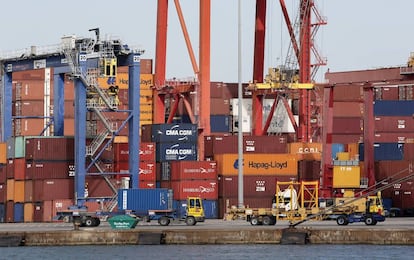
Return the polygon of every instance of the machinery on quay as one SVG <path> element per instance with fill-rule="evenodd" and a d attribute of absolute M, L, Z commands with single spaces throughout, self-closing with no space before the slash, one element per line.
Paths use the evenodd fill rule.
<path fill-rule="evenodd" d="M 199 222 L 205 222 L 205 217 L 202 199 L 199 197 L 188 197 L 185 202 L 173 201 L 173 190 L 165 189 L 157 188 L 159 189 L 125 189 L 119 190 L 119 210 L 124 211 L 142 221 L 149 222 L 152 220 L 156 220 L 162 226 L 168 226 L 173 221 L 184 221 L 188 225 L 195 225 Z"/>

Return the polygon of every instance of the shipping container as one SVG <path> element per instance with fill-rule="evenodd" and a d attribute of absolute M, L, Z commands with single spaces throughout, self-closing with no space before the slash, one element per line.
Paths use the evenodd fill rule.
<path fill-rule="evenodd" d="M 118 210 L 135 210 L 138 215 L 143 214 L 147 214 L 149 209 L 156 210 L 162 210 L 171 209 L 173 205 L 169 205 L 169 201 L 173 202 L 172 201 L 171 195 L 171 190 L 165 189 L 120 189 L 118 192 Z M 140 212 L 136 211 L 140 209 Z"/>
<path fill-rule="evenodd" d="M 0 223 L 4 223 L 5 222 L 6 214 L 6 207 L 4 203 L 0 202 Z"/>
<path fill-rule="evenodd" d="M 25 167 L 26 175 L 26 179 L 33 179 L 37 180 L 42 179 L 61 179 L 70 178 L 74 176 L 75 170 L 74 161 L 40 161 L 36 160 L 32 161 L 31 160 L 26 162 Z"/>
<path fill-rule="evenodd" d="M 142 180 L 144 181 L 139 181 L 138 186 L 138 188 L 143 189 L 152 189 L 156 188 L 156 181 L 150 181 Z"/>
<path fill-rule="evenodd" d="M 139 181 L 155 181 L 156 179 L 156 162 L 154 161 L 140 161 L 139 164 L 139 173 L 138 171 L 139 177 Z M 118 175 L 116 176 L 118 177 L 128 177 L 130 176 L 129 169 L 129 163 L 127 162 L 116 162 L 114 165 L 114 171 L 118 173 L 123 173 Z"/>
<path fill-rule="evenodd" d="M 14 159 L 9 159 L 7 162 L 7 178 L 13 178 L 17 180 L 24 180 L 26 177 L 25 170 L 26 162 L 24 158 L 16 158 Z"/>
<path fill-rule="evenodd" d="M 182 180 L 194 180 L 217 179 L 217 163 L 214 161 L 171 161 L 170 163 L 171 171 L 170 169 L 171 175 L 171 180 L 175 181 Z"/>
<path fill-rule="evenodd" d="M 113 190 L 102 176 L 87 176 L 85 179 L 85 196 L 89 197 L 93 197 L 97 198 L 102 197 L 112 197 L 115 195 Z M 113 186 L 117 188 L 115 179 L 109 179 Z M 69 197 L 65 197 L 68 198 L 73 198 L 73 196 Z M 64 198 L 59 198 L 62 199 L 66 199 Z"/>
<path fill-rule="evenodd" d="M 374 118 L 375 122 L 375 131 L 378 132 L 396 132 L 401 133 L 410 132 L 414 132 L 414 120 L 412 116 L 377 116 Z"/>
<path fill-rule="evenodd" d="M 391 100 L 381 100 L 379 101 L 375 101 L 374 106 L 374 115 L 377 116 L 406 116 L 411 117 L 414 113 L 414 101 L 412 100 L 399 100 L 395 101 Z"/>
<path fill-rule="evenodd" d="M 231 116 L 227 115 L 212 115 L 210 116 L 211 132 L 213 133 L 218 132 L 227 133 L 231 132 L 232 125 L 231 124 Z"/>
<path fill-rule="evenodd" d="M 406 160 L 414 160 L 414 143 L 407 143 L 407 141 L 404 145 L 403 159 Z"/>
<path fill-rule="evenodd" d="M 74 160 L 74 138 L 68 137 L 35 137 L 31 138 L 27 138 L 25 143 L 26 145 L 26 159 L 37 160 L 46 160 L 50 161 L 55 160 Z"/>
<path fill-rule="evenodd" d="M 229 99 L 217 98 L 211 98 L 210 101 L 211 110 L 210 115 L 225 115 L 229 116 L 230 114 L 230 101 Z"/>
<path fill-rule="evenodd" d="M 0 165 L 2 164 L 6 164 L 7 162 L 7 143 L 3 142 L 0 142 Z"/>
<path fill-rule="evenodd" d="M 341 143 L 345 144 L 350 143 L 354 143 L 363 142 L 363 135 L 361 134 L 333 134 L 332 137 L 332 142 L 335 143 Z"/>
<path fill-rule="evenodd" d="M 337 159 L 337 153 L 340 152 L 344 152 L 345 150 L 345 145 L 341 143 L 333 143 L 331 146 L 332 155 L 332 159 L 335 160 Z"/>
<path fill-rule="evenodd" d="M 15 203 L 21 203 L 25 202 L 25 181 L 23 180 L 15 180 L 14 183 L 14 192 L 13 199 Z"/>
<path fill-rule="evenodd" d="M 298 161 L 303 160 L 316 160 L 320 161 L 322 157 L 322 143 L 311 143 L 295 142 L 293 143 L 289 143 L 288 146 L 289 153 L 292 154 L 296 155 Z"/>
<path fill-rule="evenodd" d="M 372 146 L 374 146 L 374 160 L 376 161 L 389 160 L 403 160 L 404 156 L 403 157 L 404 151 L 404 144 L 402 143 L 376 143 Z M 360 155 L 359 158 L 360 161 L 364 161 L 364 143 L 360 143 L 359 146 Z"/>
<path fill-rule="evenodd" d="M 23 221 L 26 223 L 33 222 L 34 220 L 34 204 L 30 202 L 28 203 L 24 203 L 24 217 Z"/>
<path fill-rule="evenodd" d="M 18 137 L 11 137 L 7 139 L 7 158 L 24 158 L 25 156 L 25 137 L 21 136 L 16 136 Z"/>
<path fill-rule="evenodd" d="M 249 197 L 253 198 L 256 197 L 260 197 L 265 198 L 274 196 L 276 192 L 276 181 L 286 181 L 297 180 L 297 176 L 264 176 L 261 175 L 257 176 L 243 176 L 243 193 L 245 197 Z M 219 175 L 219 197 L 232 197 L 237 198 L 238 194 L 238 176 L 225 176 Z"/>
<path fill-rule="evenodd" d="M 286 135 L 272 135 L 270 136 L 243 136 L 243 152 L 247 154 L 254 153 L 288 153 L 288 144 Z M 238 135 L 213 135 L 204 137 L 205 157 L 212 157 L 217 154 L 238 153 Z"/>
<path fill-rule="evenodd" d="M 390 161 L 385 160 L 381 161 L 375 162 L 375 175 L 376 181 L 380 182 L 385 181 L 389 182 L 408 176 L 410 173 L 409 168 L 410 170 L 410 167 L 411 161 L 407 160 L 401 160 L 395 161 L 397 160 Z"/>
<path fill-rule="evenodd" d="M 332 133 L 335 134 L 363 134 L 363 118 L 361 117 L 334 117 L 333 120 L 333 128 Z"/>
<path fill-rule="evenodd" d="M 298 161 L 298 180 L 301 181 L 319 181 L 321 176 L 321 161 L 319 160 L 300 160 L 302 161 Z"/>
<path fill-rule="evenodd" d="M 333 166 L 333 188 L 360 188 L 361 185 L 360 180 L 361 172 L 360 174 L 360 169 L 359 165 L 357 166 Z"/>
<path fill-rule="evenodd" d="M 44 118 L 14 118 L 12 124 L 13 129 L 14 131 L 13 132 L 15 136 L 37 136 L 41 135 L 44 131 L 48 129 L 50 121 L 50 119 Z"/>
<path fill-rule="evenodd" d="M 103 152 L 100 158 L 104 160 L 110 161 L 121 162 L 128 162 L 129 158 L 129 143 L 118 142 L 120 143 L 113 143 L 106 148 Z M 140 142 L 139 147 L 139 161 L 155 161 L 156 157 L 155 148 L 155 143 L 151 142 Z"/>
<path fill-rule="evenodd" d="M 414 138 L 414 132 L 397 133 L 389 132 L 375 132 L 374 135 L 374 142 L 377 143 L 404 143 L 408 142 Z"/>
<path fill-rule="evenodd" d="M 15 180 L 13 179 L 7 179 L 6 188 L 7 188 L 6 199 L 7 201 L 12 200 L 14 200 L 14 198 L 15 190 L 14 192 L 15 186 L 14 184 Z"/>
<path fill-rule="evenodd" d="M 43 213 L 43 215 L 41 215 L 41 222 L 52 222 L 54 216 L 53 215 L 53 210 L 54 204 L 52 200 L 46 200 L 44 201 L 43 202 L 43 209 L 41 209 L 41 213 Z"/>
<path fill-rule="evenodd" d="M 297 160 L 296 155 L 290 154 L 243 154 L 243 172 L 244 176 L 249 175 L 287 175 L 285 176 L 297 175 Z M 213 157 L 216 162 L 217 160 L 218 170 L 218 174 L 227 176 L 238 175 L 238 154 L 220 154 Z"/>
<path fill-rule="evenodd" d="M 35 100 L 17 101 L 13 102 L 12 113 L 13 116 L 28 116 L 26 117 L 34 116 L 32 117 L 37 116 L 41 117 L 45 116 L 49 116 L 54 113 L 53 112 L 52 104 L 46 102 L 42 99 L 43 100 Z"/>
<path fill-rule="evenodd" d="M 7 201 L 7 185 L 4 183 L 0 183 L 0 203 L 3 203 Z"/>
<path fill-rule="evenodd" d="M 399 67 L 384 68 L 364 70 L 353 71 L 335 72 L 329 72 L 325 74 L 325 79 L 331 84 L 338 84 L 343 83 L 348 84 L 351 82 L 357 85 L 360 85 L 360 83 L 364 83 L 368 81 L 375 82 L 383 82 L 384 79 L 391 80 L 400 80 L 404 78 L 400 73 L 400 67 Z"/>
<path fill-rule="evenodd" d="M 42 180 L 33 180 L 33 201 L 41 201 L 61 199 L 72 199 L 74 196 L 74 179 L 46 179 Z"/>
<path fill-rule="evenodd" d="M 348 85 L 335 85 L 333 94 L 333 98 L 334 102 L 336 101 L 361 102 L 363 99 L 363 89 L 361 85 L 352 85 L 346 84 Z"/>
<path fill-rule="evenodd" d="M 180 160 L 193 161 L 197 160 L 197 144 L 188 142 L 179 142 L 175 143 L 156 143 L 156 162 L 167 161 L 173 161 Z"/>
<path fill-rule="evenodd" d="M 171 186 L 174 194 L 173 199 L 176 200 L 183 200 L 189 197 L 195 197 L 197 196 L 203 199 L 214 200 L 218 199 L 218 179 L 213 179 L 211 180 L 189 180 L 171 181 Z"/>
<path fill-rule="evenodd" d="M 33 214 L 33 218 L 34 222 L 43 222 L 44 208 L 43 209 L 44 202 L 34 202 L 33 205 L 34 205 Z"/>
<path fill-rule="evenodd" d="M 24 221 L 24 203 L 19 203 L 15 202 L 13 206 L 14 206 L 13 211 L 14 209 L 13 216 L 13 222 L 18 223 L 20 223 Z"/>
<path fill-rule="evenodd" d="M 14 202 L 12 200 L 8 200 L 6 203 L 6 217 L 5 222 L 10 223 L 14 222 Z"/>
<path fill-rule="evenodd" d="M 198 126 L 195 124 L 154 124 L 142 126 L 142 130 L 143 134 L 142 141 L 147 142 L 167 142 L 171 143 L 178 142 L 197 142 L 198 134 Z M 151 140 L 144 140 L 144 136 L 150 136 Z"/>
<path fill-rule="evenodd" d="M 399 89 L 398 85 L 391 85 L 389 86 L 374 87 L 375 100 L 399 100 Z"/>
<path fill-rule="evenodd" d="M 33 200 L 33 180 L 25 180 L 24 183 L 24 202 L 32 202 Z"/>
<path fill-rule="evenodd" d="M 334 102 L 333 105 L 333 116 L 336 117 L 362 117 L 364 114 L 364 103 L 358 102 Z"/>

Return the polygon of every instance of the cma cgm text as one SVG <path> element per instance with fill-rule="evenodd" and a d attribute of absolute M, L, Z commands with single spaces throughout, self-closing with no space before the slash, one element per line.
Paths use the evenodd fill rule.
<path fill-rule="evenodd" d="M 193 135 L 193 131 L 191 130 L 177 130 L 173 129 L 171 130 L 166 130 L 166 135 L 173 136 L 184 136 Z"/>

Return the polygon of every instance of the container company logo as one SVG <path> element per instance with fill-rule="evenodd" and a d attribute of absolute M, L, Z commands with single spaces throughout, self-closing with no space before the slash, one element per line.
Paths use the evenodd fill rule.
<path fill-rule="evenodd" d="M 289 167 L 287 161 L 281 162 L 274 161 L 266 162 L 260 162 L 250 161 L 248 162 L 248 166 L 249 168 L 262 169 L 281 169 Z M 239 162 L 238 159 L 236 159 L 233 166 L 234 166 L 235 169 L 238 169 Z M 242 164 L 244 167 L 245 165 L 244 160 Z"/>
<path fill-rule="evenodd" d="M 181 149 L 178 147 L 181 145 L 177 144 L 175 144 L 165 150 L 166 158 L 169 159 L 174 160 L 175 157 L 177 161 L 178 160 L 183 160 L 189 156 L 193 155 L 194 153 L 193 149 L 189 148 L 185 148 Z"/>
<path fill-rule="evenodd" d="M 171 128 L 166 130 L 165 133 L 168 136 L 182 136 L 178 139 L 181 141 L 187 140 L 189 138 L 186 136 L 191 136 L 195 133 L 193 133 L 193 130 L 189 129 L 180 129 L 180 125 L 176 124 L 178 125 L 173 125 Z"/>
<path fill-rule="evenodd" d="M 210 185 L 210 187 L 206 187 L 201 185 L 198 187 L 193 187 L 183 188 L 183 192 L 190 193 L 210 193 L 215 192 L 216 188 L 216 184 L 215 182 L 211 182 Z"/>

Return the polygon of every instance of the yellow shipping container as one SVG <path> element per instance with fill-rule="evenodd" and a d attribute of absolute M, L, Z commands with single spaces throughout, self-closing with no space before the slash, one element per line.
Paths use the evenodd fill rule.
<path fill-rule="evenodd" d="M 350 156 L 348 152 L 337 152 L 337 160 L 343 161 L 347 161 L 350 160 Z"/>
<path fill-rule="evenodd" d="M 7 162 L 7 144 L 3 142 L 1 142 L 0 145 L 0 164 L 6 164 Z"/>
<path fill-rule="evenodd" d="M 14 200 L 14 187 L 15 189 L 14 183 L 14 179 L 7 179 L 7 184 L 6 199 L 7 201 L 12 200 Z"/>
<path fill-rule="evenodd" d="M 334 166 L 333 171 L 333 188 L 359 188 L 360 186 L 360 167 L 358 166 Z"/>
<path fill-rule="evenodd" d="M 290 154 L 243 154 L 243 175 L 297 175 L 297 159 L 296 155 Z M 224 176 L 233 176 L 238 174 L 238 154 L 219 154 L 214 156 L 214 160 L 217 161 L 218 169 L 218 173 Z"/>
<path fill-rule="evenodd" d="M 14 183 L 14 202 L 18 203 L 22 203 L 25 202 L 25 181 L 23 180 L 15 180 Z"/>
<path fill-rule="evenodd" d="M 143 104 L 148 104 L 152 105 L 153 103 L 153 97 L 151 96 L 146 96 L 140 95 L 140 102 L 141 106 Z"/>
<path fill-rule="evenodd" d="M 140 90 L 151 90 L 154 85 L 153 74 L 141 74 L 140 77 Z"/>
<path fill-rule="evenodd" d="M 24 221 L 25 223 L 29 222 L 33 222 L 34 220 L 34 204 L 32 203 L 25 203 L 24 206 Z"/>
<path fill-rule="evenodd" d="M 289 148 L 289 153 L 296 155 L 298 160 L 315 160 L 319 161 L 321 160 L 322 150 L 322 143 L 308 143 L 296 142 L 294 143 L 289 143 L 288 150 Z"/>

